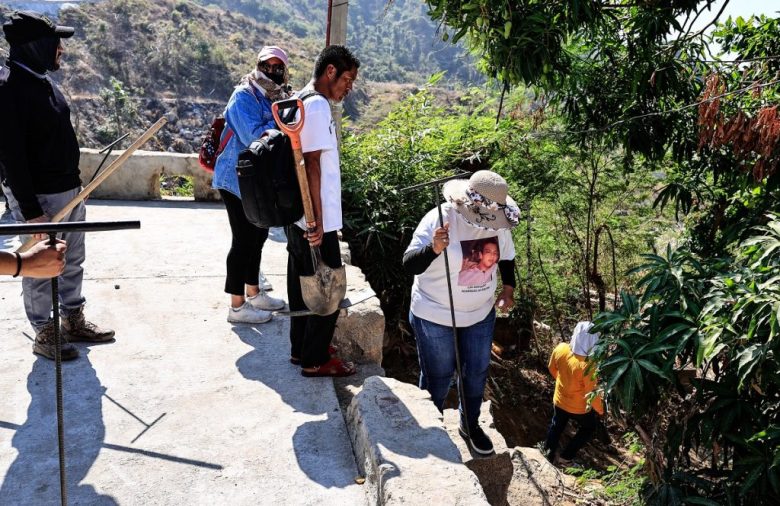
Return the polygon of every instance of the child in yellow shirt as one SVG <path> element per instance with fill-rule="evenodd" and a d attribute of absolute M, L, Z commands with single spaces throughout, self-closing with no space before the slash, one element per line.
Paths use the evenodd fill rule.
<path fill-rule="evenodd" d="M 554 463 L 559 439 L 571 418 L 578 423 L 578 431 L 560 455 L 557 462 L 564 466 L 571 464 L 578 450 L 584 446 L 592 436 L 598 421 L 596 413 L 602 415 L 604 411 L 603 402 L 600 396 L 595 397 L 589 407 L 586 398 L 597 387 L 594 371 L 585 372 L 590 363 L 588 357 L 600 335 L 588 333 L 593 323 L 585 321 L 578 323 L 573 333 L 570 343 L 561 343 L 552 352 L 548 366 L 549 371 L 556 380 L 554 399 L 554 413 L 545 444 L 550 459 Z"/>

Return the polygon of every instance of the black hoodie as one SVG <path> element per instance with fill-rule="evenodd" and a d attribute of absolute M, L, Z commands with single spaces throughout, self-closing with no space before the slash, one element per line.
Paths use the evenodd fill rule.
<path fill-rule="evenodd" d="M 70 110 L 62 93 L 47 76 L 38 76 L 23 67 L 19 63 L 39 74 L 55 69 L 56 50 L 59 39 L 51 37 L 12 47 L 7 81 L 0 86 L 0 164 L 3 168 L 3 177 L 18 203 L 26 221 L 44 215 L 35 195 L 59 193 L 81 186 L 79 174 L 79 147 L 70 118 Z"/>

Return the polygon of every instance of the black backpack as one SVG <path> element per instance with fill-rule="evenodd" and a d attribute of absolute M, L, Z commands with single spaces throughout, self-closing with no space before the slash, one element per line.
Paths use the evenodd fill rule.
<path fill-rule="evenodd" d="M 254 225 L 263 228 L 288 226 L 300 219 L 304 213 L 300 190 L 295 169 L 295 164 L 290 140 L 287 135 L 276 129 L 269 129 L 264 136 L 256 140 L 246 149 L 239 153 L 236 169 L 243 208 L 248 221 Z M 308 90 L 297 97 L 302 101 L 320 94 L 312 90 Z M 287 110 L 282 120 L 290 121 L 296 112 L 294 107 Z"/>

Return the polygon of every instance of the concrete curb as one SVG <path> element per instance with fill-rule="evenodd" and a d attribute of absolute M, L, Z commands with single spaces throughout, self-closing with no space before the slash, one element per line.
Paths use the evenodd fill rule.
<path fill-rule="evenodd" d="M 488 504 L 478 478 L 462 464 L 459 451 L 444 429 L 441 415 L 432 403 L 428 394 L 415 386 L 387 378 L 373 376 L 366 379 L 360 392 L 355 395 L 347 411 L 346 419 L 359 470 L 366 478 L 367 493 L 370 503 L 380 505 L 413 504 L 479 505 Z"/>

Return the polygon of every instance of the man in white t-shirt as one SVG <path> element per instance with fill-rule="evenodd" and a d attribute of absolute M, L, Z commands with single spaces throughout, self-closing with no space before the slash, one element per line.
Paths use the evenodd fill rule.
<path fill-rule="evenodd" d="M 314 275 L 309 245 L 319 246 L 323 262 L 334 269 L 342 265 L 337 233 L 342 228 L 340 167 L 336 126 L 331 113 L 330 102 L 341 102 L 351 90 L 360 66 L 359 60 L 344 46 L 332 45 L 324 49 L 317 58 L 312 79 L 300 94 L 312 89 L 321 95 L 307 99 L 304 103 L 304 124 L 301 134 L 301 142 L 316 223 L 315 232 L 307 233 L 304 219 L 286 229 L 289 253 L 287 275 L 289 306 L 292 311 L 306 309 L 301 292 L 300 275 Z M 333 355 L 334 349 L 330 346 L 339 310 L 328 316 L 311 315 L 290 318 L 291 363 L 301 365 L 303 376 L 347 376 L 356 373 L 353 363 L 344 362 Z"/>

